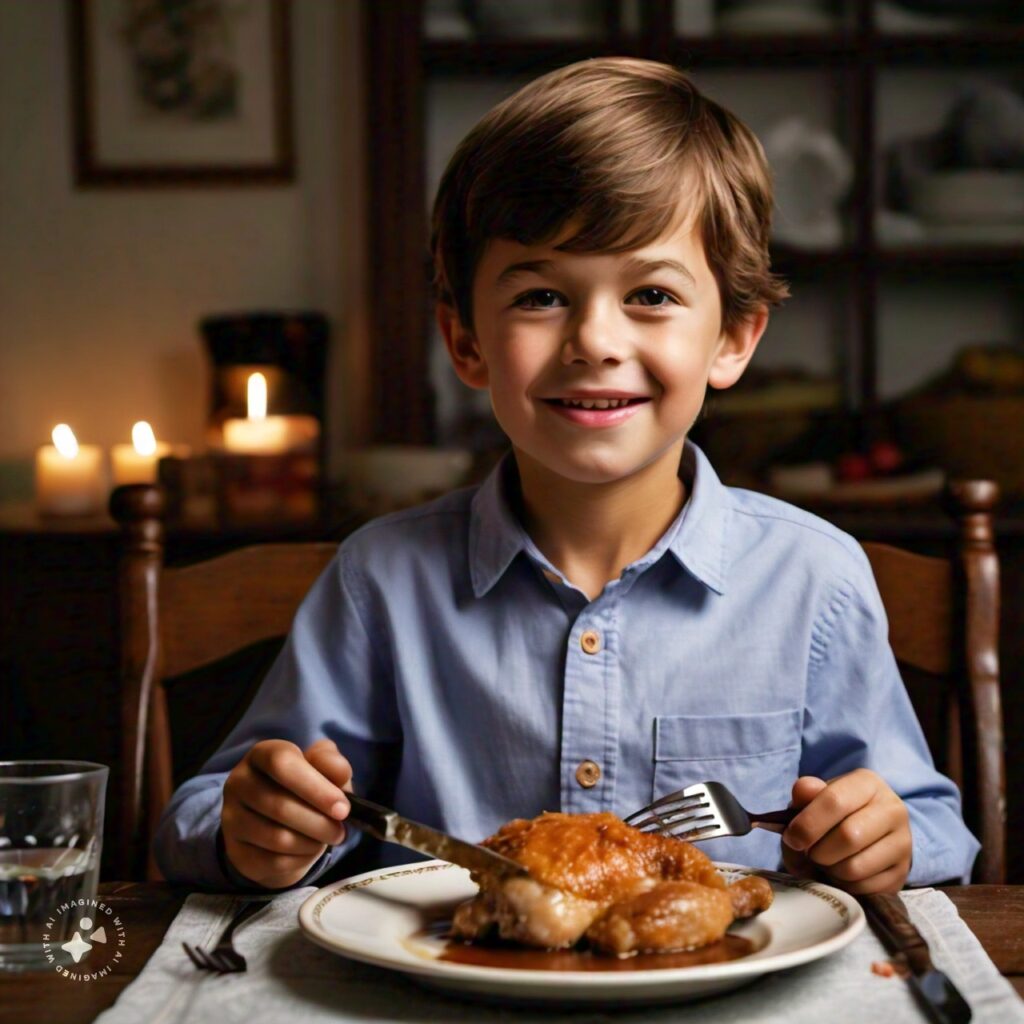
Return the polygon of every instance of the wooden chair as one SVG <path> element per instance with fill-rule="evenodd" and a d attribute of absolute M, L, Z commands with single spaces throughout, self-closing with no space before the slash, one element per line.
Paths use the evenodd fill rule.
<path fill-rule="evenodd" d="M 172 759 L 165 680 L 208 664 L 261 639 L 284 635 L 303 596 L 337 548 L 333 543 L 262 544 L 182 568 L 164 568 L 164 496 L 158 487 L 135 485 L 115 490 L 110 509 L 123 528 L 125 540 L 120 570 L 123 694 L 123 751 L 121 831 L 123 858 L 119 877 L 159 879 L 150 844 L 160 813 L 172 794 Z M 997 496 L 996 484 L 974 480 L 950 487 L 950 509 L 959 523 L 958 559 L 927 557 L 883 544 L 865 543 L 890 621 L 890 640 L 900 664 L 925 671 L 946 700 L 947 754 L 943 767 L 962 788 L 969 822 L 984 844 L 974 876 L 980 882 L 1002 882 L 1005 874 L 1005 784 L 998 656 L 999 572 L 993 544 L 992 512 Z"/>
<path fill-rule="evenodd" d="M 298 605 L 338 547 L 336 543 L 269 543 L 245 547 L 202 562 L 177 568 L 164 567 L 164 517 L 167 503 L 162 488 L 149 485 L 130 485 L 116 489 L 111 498 L 111 514 L 121 525 L 124 537 L 120 568 L 122 770 L 120 792 L 120 849 L 119 878 L 159 880 L 161 876 L 152 855 L 152 840 L 159 817 L 173 792 L 170 722 L 164 681 L 202 667 L 257 642 L 287 634 Z"/>
<path fill-rule="evenodd" d="M 966 820 L 983 844 L 974 871 L 975 882 L 1005 883 L 1006 827 L 1006 778 L 998 651 L 1000 589 L 998 558 L 994 548 L 993 511 L 998 499 L 998 486 L 992 481 L 976 480 L 950 483 L 945 501 L 959 528 L 956 559 L 924 556 L 885 544 L 864 542 L 889 620 L 890 642 L 900 666 L 925 672 L 945 703 L 945 757 L 940 765 L 962 790 Z"/>

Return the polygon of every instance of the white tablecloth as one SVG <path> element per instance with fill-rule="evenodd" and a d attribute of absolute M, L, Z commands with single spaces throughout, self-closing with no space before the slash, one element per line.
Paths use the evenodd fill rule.
<path fill-rule="evenodd" d="M 237 933 L 235 944 L 248 960 L 247 973 L 217 976 L 195 970 L 180 947 L 183 941 L 211 947 L 243 896 L 191 894 L 143 971 L 112 1007 L 96 1018 L 98 1024 L 272 1024 L 468 1022 L 483 1024 L 540 1020 L 547 1024 L 640 1024 L 715 1024 L 778 1021 L 788 1024 L 921 1024 L 926 1020 L 904 981 L 872 974 L 871 963 L 888 958 L 878 939 L 867 928 L 843 951 L 811 964 L 762 977 L 744 988 L 697 1002 L 669 1006 L 579 1010 L 533 1009 L 468 1002 L 423 987 L 396 973 L 352 962 L 317 946 L 303 936 L 297 924 L 297 909 L 316 887 L 309 887 L 282 894 Z M 929 944 L 936 966 L 947 973 L 970 1003 L 977 1024 L 1024 1024 L 1024 1004 L 997 970 L 944 893 L 926 888 L 902 894 L 911 916 Z"/>

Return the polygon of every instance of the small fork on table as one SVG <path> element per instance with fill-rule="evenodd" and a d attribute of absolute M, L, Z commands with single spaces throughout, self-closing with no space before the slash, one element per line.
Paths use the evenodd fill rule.
<path fill-rule="evenodd" d="M 184 950 L 196 968 L 220 974 L 245 972 L 248 967 L 244 956 L 235 949 L 232 942 L 233 933 L 239 926 L 257 913 L 271 902 L 271 897 L 254 899 L 245 903 L 235 914 L 221 935 L 213 949 L 208 951 L 199 946 L 181 942 Z"/>
<path fill-rule="evenodd" d="M 674 792 L 660 798 L 625 818 L 625 822 L 642 831 L 670 835 L 691 842 L 696 842 L 716 837 L 745 835 L 755 827 L 781 833 L 801 808 L 790 808 L 762 813 L 748 812 L 724 784 L 713 781 L 705 781 Z"/>

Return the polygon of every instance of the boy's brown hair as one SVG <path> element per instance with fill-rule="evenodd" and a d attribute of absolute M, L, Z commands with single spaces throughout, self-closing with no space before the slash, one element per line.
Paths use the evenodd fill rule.
<path fill-rule="evenodd" d="M 472 129 L 453 154 L 439 186 L 433 212 L 431 245 L 437 298 L 455 308 L 463 325 L 471 328 L 473 275 L 489 239 L 504 238 L 531 245 L 551 240 L 572 219 L 580 229 L 558 248 L 566 251 L 615 253 L 649 244 L 668 230 L 683 211 L 697 214 L 707 261 L 718 283 L 723 309 L 722 328 L 729 331 L 764 306 L 779 304 L 789 293 L 784 282 L 770 272 L 768 250 L 773 199 L 770 175 L 762 147 L 751 131 L 733 115 L 701 93 L 683 71 L 655 61 L 616 57 L 581 61 L 538 78 L 495 107 Z"/>

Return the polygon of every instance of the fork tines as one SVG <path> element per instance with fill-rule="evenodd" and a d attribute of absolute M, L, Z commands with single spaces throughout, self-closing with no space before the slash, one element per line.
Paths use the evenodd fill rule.
<path fill-rule="evenodd" d="M 707 837 L 719 829 L 720 825 L 706 791 L 701 787 L 694 787 L 682 794 L 674 793 L 654 801 L 647 806 L 622 820 L 641 831 L 658 833 L 686 840 Z"/>
<path fill-rule="evenodd" d="M 244 962 L 238 962 L 242 958 L 237 954 L 233 957 L 221 950 L 208 951 L 198 946 L 192 946 L 182 941 L 182 947 L 196 968 L 220 974 L 240 972 L 246 969 Z"/>

